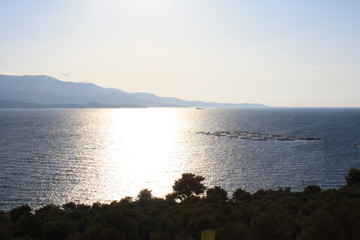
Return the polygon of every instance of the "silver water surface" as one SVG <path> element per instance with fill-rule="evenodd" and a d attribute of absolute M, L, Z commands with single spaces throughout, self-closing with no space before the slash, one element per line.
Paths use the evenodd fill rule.
<path fill-rule="evenodd" d="M 127 196 L 135 197 L 141 189 L 146 188 L 153 190 L 153 195 L 162 197 L 171 191 L 172 183 L 185 172 L 191 172 L 205 176 L 207 186 L 219 185 L 231 192 L 239 188 L 254 192 L 259 189 L 289 187 L 300 192 L 307 185 L 316 184 L 324 188 L 334 188 L 344 184 L 344 176 L 350 167 L 360 167 L 360 149 L 355 146 L 360 143 L 360 109 L 207 109 L 203 110 L 171 108 L 150 109 L 72 109 L 0 110 L 0 209 L 9 209 L 24 203 L 36 207 L 42 206 L 49 203 L 62 204 L 69 201 L 76 201 L 89 204 L 97 201 L 108 202 Z M 209 135 L 196 134 L 201 131 L 248 131 L 304 137 L 320 137 L 321 141 L 253 141 Z"/>

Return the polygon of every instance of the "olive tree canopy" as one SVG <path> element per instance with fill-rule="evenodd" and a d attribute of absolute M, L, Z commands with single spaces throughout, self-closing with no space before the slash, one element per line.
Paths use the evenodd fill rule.
<path fill-rule="evenodd" d="M 196 176 L 195 174 L 191 173 L 183 173 L 181 178 L 175 181 L 174 185 L 173 186 L 174 194 L 173 192 L 174 197 L 178 199 L 183 200 L 192 196 L 202 194 L 206 189 L 205 185 L 201 183 L 205 178 L 202 176 Z"/>

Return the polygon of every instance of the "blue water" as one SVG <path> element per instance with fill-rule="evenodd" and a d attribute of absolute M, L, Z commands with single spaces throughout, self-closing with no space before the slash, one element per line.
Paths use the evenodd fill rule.
<path fill-rule="evenodd" d="M 205 183 L 209 186 L 220 185 L 230 192 L 240 188 L 253 192 L 259 189 L 290 187 L 295 191 L 302 191 L 305 186 L 315 184 L 324 189 L 342 187 L 347 170 L 353 167 L 360 168 L 360 150 L 357 146 L 360 142 L 360 109 L 294 109 L 280 108 L 258 109 L 206 109 L 202 110 L 175 108 L 151 108 L 141 109 L 0 109 L 0 209 L 9 209 L 22 204 L 29 204 L 35 208 L 50 203 L 62 204 L 69 201 L 92 203 L 96 201 L 109 202 L 127 196 L 135 197 L 141 189 L 147 188 L 153 191 L 153 195 L 162 197 L 171 192 L 172 183 L 185 172 L 191 172 L 205 176 Z M 197 132 L 225 132 L 241 131 L 257 132 L 272 135 L 295 136 L 299 138 L 311 137 L 322 139 L 313 141 L 298 140 L 290 141 L 280 141 L 273 139 L 266 141 L 255 141 L 211 134 L 201 134 Z"/>

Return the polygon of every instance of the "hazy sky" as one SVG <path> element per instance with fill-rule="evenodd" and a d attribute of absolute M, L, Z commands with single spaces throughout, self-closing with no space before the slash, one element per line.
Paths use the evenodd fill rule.
<path fill-rule="evenodd" d="M 216 0 L 50 0 L 0 0 L 0 74 L 44 74 L 68 81 L 91 82 L 101 86 L 118 88 L 130 92 L 151 92 L 161 96 L 172 96 L 184 99 L 225 102 L 256 102 L 274 106 L 337 106 L 360 107 L 360 1 L 356 0 Z"/>

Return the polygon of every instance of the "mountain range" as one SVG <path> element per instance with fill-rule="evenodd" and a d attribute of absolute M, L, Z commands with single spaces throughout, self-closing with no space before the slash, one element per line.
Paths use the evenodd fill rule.
<path fill-rule="evenodd" d="M 105 108 L 128 107 L 240 107 L 244 108 L 263 107 L 267 107 L 266 105 L 254 103 L 223 103 L 196 101 L 187 101 L 172 97 L 160 97 L 150 93 L 130 93 L 114 88 L 104 88 L 91 83 L 83 83 L 62 81 L 52 77 L 44 75 L 26 75 L 22 76 L 8 75 L 0 75 L 0 108 Z"/>

